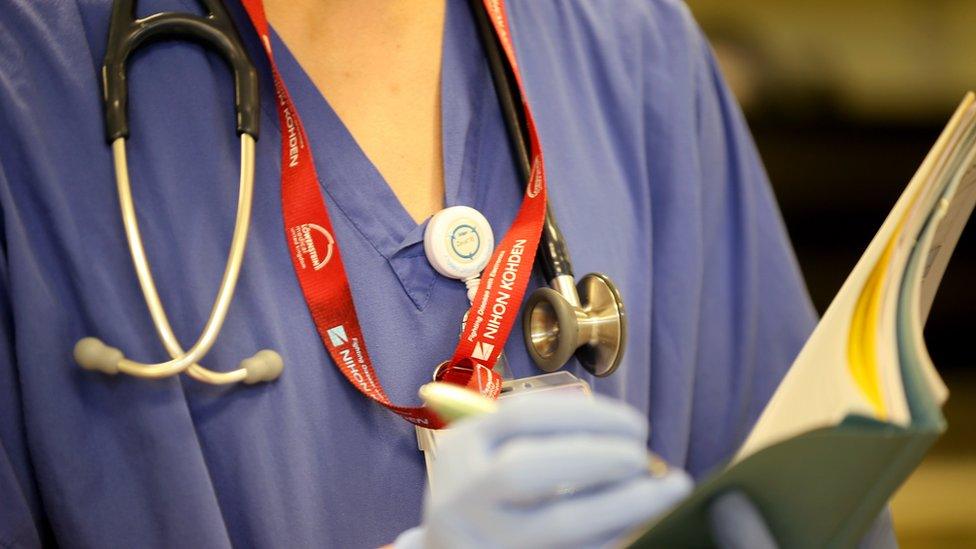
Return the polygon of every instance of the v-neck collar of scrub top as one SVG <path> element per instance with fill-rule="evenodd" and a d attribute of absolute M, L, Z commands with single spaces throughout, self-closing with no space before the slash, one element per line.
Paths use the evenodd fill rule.
<path fill-rule="evenodd" d="M 321 185 L 334 204 L 379 254 L 386 258 L 405 291 L 419 310 L 426 308 L 437 273 L 427 261 L 422 244 L 427 221 L 418 224 L 408 213 L 383 177 L 273 28 L 271 36 L 280 72 L 303 119 L 310 141 L 317 144 L 313 151 Z M 477 188 L 478 158 L 482 136 L 482 113 L 493 90 L 481 49 L 471 38 L 476 35 L 472 19 L 464 5 L 448 2 L 445 15 L 440 82 L 445 206 L 466 205 L 479 209 L 486 194 Z M 330 215 L 341 214 L 330 210 Z"/>

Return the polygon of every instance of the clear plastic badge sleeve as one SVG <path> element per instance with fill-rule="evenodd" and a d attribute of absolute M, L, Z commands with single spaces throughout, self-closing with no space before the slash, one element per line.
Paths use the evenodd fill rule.
<path fill-rule="evenodd" d="M 566 371 L 559 371 L 526 378 L 508 380 L 503 383 L 499 399 L 503 401 L 534 394 L 564 392 L 591 396 L 592 392 L 587 382 Z M 430 490 L 435 490 L 435 481 L 432 475 L 433 467 L 437 457 L 437 442 L 446 430 L 437 430 L 429 429 L 417 426 L 416 430 L 419 449 L 424 453 L 428 479 L 428 486 Z"/>

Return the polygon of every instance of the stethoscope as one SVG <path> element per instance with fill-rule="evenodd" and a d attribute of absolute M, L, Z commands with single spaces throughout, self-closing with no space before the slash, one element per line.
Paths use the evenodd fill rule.
<path fill-rule="evenodd" d="M 107 139 L 112 148 L 114 168 L 124 228 L 136 274 L 154 326 L 171 359 L 160 363 L 145 363 L 126 358 L 122 352 L 93 337 L 82 338 L 74 347 L 74 359 L 83 368 L 113 374 L 120 372 L 142 378 L 165 378 L 185 372 L 192 378 L 209 384 L 252 383 L 277 379 L 284 366 L 279 353 L 266 349 L 240 361 L 238 368 L 228 372 L 213 371 L 198 364 L 214 345 L 224 321 L 238 280 L 248 235 L 254 179 L 255 141 L 258 137 L 259 101 L 257 71 L 245 51 L 243 43 L 221 0 L 202 0 L 208 15 L 204 17 L 188 13 L 165 12 L 135 19 L 135 0 L 114 0 L 107 47 L 102 69 Z M 237 129 L 242 144 L 238 203 L 233 235 L 224 273 L 207 321 L 194 344 L 186 352 L 176 338 L 158 294 L 141 237 L 132 195 L 126 157 L 126 140 L 128 136 L 126 64 L 129 55 L 144 43 L 163 38 L 193 39 L 217 50 L 228 61 L 234 76 Z M 582 367 L 595 376 L 607 376 L 619 366 L 626 341 L 626 317 L 618 289 L 605 274 L 589 273 L 576 284 L 566 243 L 550 208 L 547 212 L 536 260 L 548 285 L 532 292 L 523 309 L 523 334 L 529 356 L 543 372 L 557 371 L 575 355 Z M 522 181 L 529 181 L 530 165 L 524 117 L 517 105 L 522 101 L 507 66 L 502 60 L 500 46 L 479 0 L 469 0 L 488 62 Z"/>

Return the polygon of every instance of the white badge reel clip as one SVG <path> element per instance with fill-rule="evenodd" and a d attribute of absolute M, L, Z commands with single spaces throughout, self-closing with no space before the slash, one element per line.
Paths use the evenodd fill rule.
<path fill-rule="evenodd" d="M 465 206 L 454 206 L 442 210 L 434 215 L 429 221 L 424 234 L 424 247 L 427 258 L 434 269 L 445 277 L 463 281 L 468 289 L 468 300 L 472 301 L 479 285 L 481 272 L 485 268 L 494 248 L 493 232 L 487 219 L 475 209 Z"/>

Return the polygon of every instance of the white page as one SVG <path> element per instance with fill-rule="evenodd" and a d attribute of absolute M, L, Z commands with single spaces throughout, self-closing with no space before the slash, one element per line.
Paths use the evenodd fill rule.
<path fill-rule="evenodd" d="M 976 204 L 976 147 L 967 155 L 964 172 L 952 181 L 944 196 L 940 198 L 933 221 L 938 223 L 935 230 L 929 231 L 924 241 L 919 243 L 920 251 L 926 258 L 926 266 L 917 272 L 911 288 L 913 294 L 910 298 L 912 329 L 916 341 L 924 342 L 923 328 L 942 277 L 963 229 Z M 937 403 L 943 404 L 948 397 L 948 390 L 938 373 L 924 344 L 918 346 L 919 360 L 929 389 Z"/>
<path fill-rule="evenodd" d="M 948 210 L 936 230 L 924 271 L 921 288 L 920 303 L 920 316 L 923 325 L 928 317 L 934 298 L 956 245 L 976 203 L 976 165 L 969 164 L 949 205 Z"/>
<path fill-rule="evenodd" d="M 948 172 L 953 166 L 954 157 L 958 157 L 959 147 L 972 143 L 974 118 L 976 114 L 976 104 L 968 108 L 959 123 L 959 131 L 953 133 L 946 147 L 941 153 L 930 175 L 931 183 L 913 205 L 896 240 L 886 277 L 880 320 L 877 330 L 877 357 L 886 403 L 890 404 L 888 421 L 906 427 L 911 421 L 901 374 L 897 333 L 898 306 L 902 283 L 910 256 L 930 214 L 936 206 L 936 201 L 941 198 L 952 180 L 952 174 Z M 929 389 L 937 393 L 946 391 L 943 382 L 928 379 Z M 960 158 L 959 162 L 964 165 L 965 160 Z"/>

